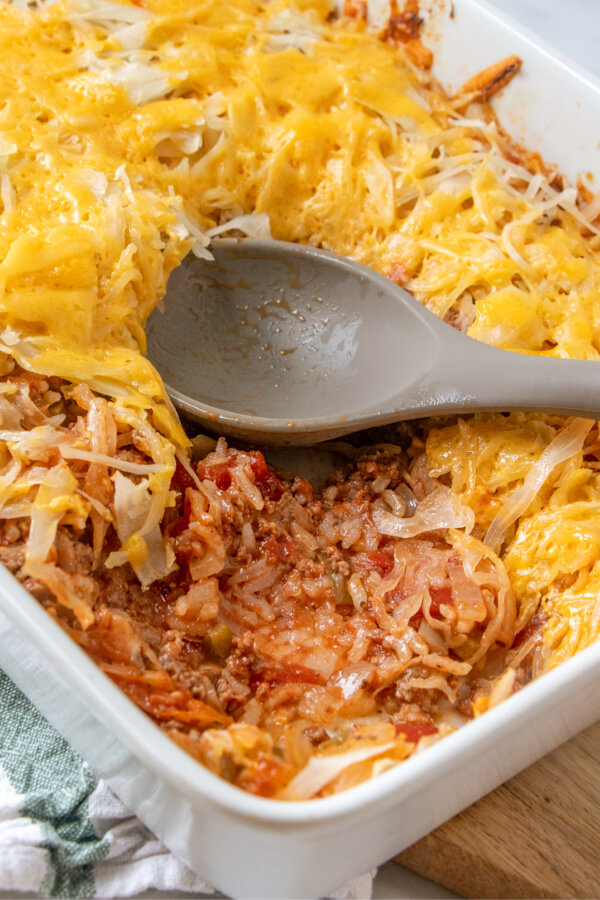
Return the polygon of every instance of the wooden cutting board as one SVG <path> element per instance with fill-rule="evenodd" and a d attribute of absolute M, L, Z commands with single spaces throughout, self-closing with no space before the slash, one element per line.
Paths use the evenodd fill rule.
<path fill-rule="evenodd" d="M 446 823 L 398 856 L 398 862 L 466 898 L 600 898 L 600 721 L 575 737 Z"/>

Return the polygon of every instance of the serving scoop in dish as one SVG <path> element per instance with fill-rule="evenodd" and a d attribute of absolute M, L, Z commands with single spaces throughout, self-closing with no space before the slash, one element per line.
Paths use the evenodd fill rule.
<path fill-rule="evenodd" d="M 419 304 L 406 290 L 361 264 L 312 247 L 275 241 L 249 239 L 216 241 L 212 246 L 214 261 L 188 256 L 169 278 L 165 313 L 154 311 L 147 324 L 148 356 L 161 373 L 172 400 L 186 416 L 220 433 L 267 444 L 308 445 L 376 425 L 440 414 L 517 409 L 600 417 L 600 367 L 590 362 L 540 357 L 496 349 L 459 332 Z"/>

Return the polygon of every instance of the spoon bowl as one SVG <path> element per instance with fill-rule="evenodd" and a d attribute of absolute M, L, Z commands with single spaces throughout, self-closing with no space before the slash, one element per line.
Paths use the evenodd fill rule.
<path fill-rule="evenodd" d="M 402 420 L 459 411 L 530 409 L 597 416 L 600 412 L 600 368 L 588 362 L 540 358 L 496 349 L 469 338 L 444 323 L 387 278 L 355 262 L 315 248 L 281 242 L 246 239 L 216 241 L 211 245 L 214 261 L 189 255 L 169 278 L 164 313 L 155 309 L 147 323 L 148 356 L 161 373 L 175 405 L 191 418 L 219 433 L 270 444 L 310 444 L 364 428 Z"/>

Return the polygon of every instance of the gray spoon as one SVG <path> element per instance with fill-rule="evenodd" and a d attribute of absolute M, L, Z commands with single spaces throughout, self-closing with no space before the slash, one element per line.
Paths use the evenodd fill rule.
<path fill-rule="evenodd" d="M 248 239 L 213 242 L 214 261 L 201 260 L 190 254 L 170 276 L 165 302 L 166 312 L 154 311 L 147 324 L 148 356 L 161 373 L 172 400 L 185 415 L 220 433 L 267 444 L 306 445 L 391 422 L 456 412 L 534 410 L 600 418 L 600 367 L 590 362 L 538 357 L 496 349 L 463 335 L 421 306 L 408 292 L 366 267 L 324 251 L 289 243 Z"/>

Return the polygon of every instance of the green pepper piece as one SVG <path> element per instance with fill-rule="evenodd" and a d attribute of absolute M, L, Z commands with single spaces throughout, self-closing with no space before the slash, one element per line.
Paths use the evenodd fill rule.
<path fill-rule="evenodd" d="M 206 639 L 208 652 L 221 664 L 224 664 L 230 652 L 234 635 L 233 631 L 224 623 L 220 623 L 213 628 L 208 634 Z"/>
<path fill-rule="evenodd" d="M 346 578 L 336 571 L 329 571 L 329 576 L 332 584 L 336 602 L 336 605 L 352 605 L 353 602 L 347 587 L 347 582 Z"/>

